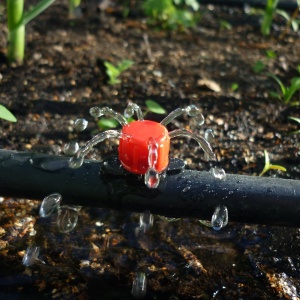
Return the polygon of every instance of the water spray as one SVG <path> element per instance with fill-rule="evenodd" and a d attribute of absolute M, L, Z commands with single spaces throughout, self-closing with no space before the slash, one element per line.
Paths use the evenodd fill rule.
<path fill-rule="evenodd" d="M 105 115 L 114 118 L 122 126 L 122 130 L 109 130 L 99 133 L 81 147 L 74 140 L 65 146 L 65 152 L 72 155 L 71 159 L 68 157 L 0 150 L 0 195 L 43 200 L 40 210 L 40 217 L 48 217 L 54 210 L 59 209 L 59 223 L 66 233 L 77 223 L 68 221 L 78 219 L 78 212 L 81 206 L 90 206 L 120 210 L 156 214 L 173 221 L 179 218 L 196 218 L 200 220 L 211 220 L 210 226 L 217 230 L 225 226 L 228 221 L 237 222 L 300 227 L 300 182 L 292 180 L 225 174 L 224 170 L 217 166 L 216 158 L 209 142 L 213 135 L 211 130 L 206 131 L 204 137 L 185 129 L 180 129 L 169 132 L 165 126 L 184 113 L 193 118 L 200 127 L 204 122 L 204 118 L 199 109 L 194 105 L 174 110 L 159 123 L 153 121 L 145 120 L 140 107 L 130 102 L 123 115 L 107 107 L 91 107 L 90 112 L 91 116 L 97 118 Z M 204 152 L 204 158 L 210 161 L 212 165 L 210 172 L 190 170 L 186 170 L 183 161 L 169 157 L 170 140 L 176 137 L 193 138 Z M 85 160 L 87 155 L 96 145 L 108 138 L 119 138 L 118 156 L 103 161 Z M 74 125 L 77 131 L 83 131 L 89 123 L 84 119 L 77 119 Z M 136 113 L 137 120 L 129 123 L 128 119 Z M 59 206 L 62 199 L 65 205 Z"/>

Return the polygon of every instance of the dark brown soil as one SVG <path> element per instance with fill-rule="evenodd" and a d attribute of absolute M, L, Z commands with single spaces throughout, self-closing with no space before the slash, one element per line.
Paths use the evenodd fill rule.
<path fill-rule="evenodd" d="M 19 122 L 12 124 L 1 120 L 0 148 L 63 155 L 63 146 L 72 139 L 84 143 L 98 130 L 97 121 L 89 116 L 89 108 L 95 105 L 108 106 L 121 113 L 129 101 L 135 102 L 145 110 L 146 99 L 154 99 L 168 111 L 191 104 L 198 105 L 206 119 L 205 124 L 196 130 L 202 135 L 207 128 L 213 129 L 215 136 L 213 147 L 221 166 L 228 172 L 257 176 L 264 167 L 264 150 L 268 150 L 272 163 L 286 166 L 287 172 L 270 171 L 266 176 L 300 179 L 299 154 L 299 134 L 290 134 L 300 126 L 288 116 L 300 117 L 299 108 L 286 105 L 269 97 L 268 92 L 277 90 L 277 85 L 265 72 L 277 74 L 286 85 L 298 74 L 300 35 L 290 31 L 280 40 L 285 23 L 278 22 L 271 38 L 263 38 L 259 31 L 259 17 L 246 15 L 240 9 L 221 7 L 203 7 L 203 16 L 198 27 L 180 32 L 163 31 L 147 26 L 144 17 L 130 16 L 124 19 L 117 5 L 98 15 L 92 10 L 82 18 L 70 21 L 66 17 L 68 8 L 59 1 L 27 26 L 27 46 L 24 66 L 9 66 L 5 63 L 6 27 L 0 28 L 0 49 L 3 53 L 0 69 L 0 101 L 15 114 Z M 213 232 L 195 220 L 182 220 L 170 223 L 157 219 L 151 234 L 136 238 L 133 229 L 138 226 L 138 215 L 83 208 L 76 230 L 67 235 L 59 234 L 52 223 L 38 218 L 38 202 L 12 199 L 4 199 L 1 204 L 0 243 L 0 298 L 7 299 L 43 298 L 72 299 L 130 299 L 131 284 L 134 272 L 144 269 L 148 279 L 148 299 L 299 299 L 299 233 L 297 229 L 275 228 L 231 224 L 220 233 Z M 193 142 L 174 140 L 171 155 L 182 158 L 190 168 L 199 169 L 207 168 L 200 151 L 195 151 Z M 115 64 L 125 59 L 133 59 L 134 65 L 120 76 L 121 84 L 108 85 L 103 61 Z M 46 264 L 24 269 L 21 263 L 23 251 L 33 240 L 41 246 L 41 255 Z M 99 146 L 94 158 L 98 159 L 116 153 L 116 143 L 112 141 Z M 88 129 L 82 133 L 75 132 L 72 125 L 79 116 L 89 120 Z M 170 128 L 188 128 L 193 125 L 185 115 L 171 124 Z M 267 66 L 262 73 L 254 73 L 253 66 L 260 59 Z M 232 29 L 223 31 L 220 27 L 220 19 L 232 23 Z M 16 222 L 27 217 L 32 218 L 24 228 L 16 227 Z M 203 81 L 213 81 L 221 90 L 203 85 Z M 163 116 L 148 113 L 146 119 L 161 120 Z M 276 58 L 267 58 L 265 50 L 274 50 Z M 239 87 L 235 92 L 230 88 L 236 82 Z M 33 225 L 38 234 L 31 236 Z M 113 241 L 108 250 L 107 241 Z M 299 93 L 295 93 L 295 100 L 299 99 Z M 99 221 L 105 225 L 94 226 Z"/>

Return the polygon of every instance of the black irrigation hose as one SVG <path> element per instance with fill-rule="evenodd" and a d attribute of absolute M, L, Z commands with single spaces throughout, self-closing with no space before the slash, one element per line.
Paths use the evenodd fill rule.
<path fill-rule="evenodd" d="M 265 8 L 267 1 L 259 0 L 208 0 L 199 0 L 200 5 L 201 4 L 209 4 L 226 6 L 239 7 L 243 8 L 246 5 L 257 8 Z M 277 8 L 280 9 L 290 11 L 294 11 L 298 6 L 296 1 L 279 1 Z"/>
<path fill-rule="evenodd" d="M 91 161 L 85 161 L 82 167 L 78 169 L 72 169 L 68 167 L 68 158 L 44 154 L 22 153 L 12 151 L 0 150 L 0 196 L 18 197 L 41 200 L 46 196 L 52 193 L 61 193 L 64 204 L 71 204 L 140 212 L 149 210 L 153 213 L 173 217 L 187 217 L 210 220 L 216 205 L 225 205 L 228 209 L 229 221 L 237 222 L 300 227 L 300 182 L 295 180 L 279 179 L 264 177 L 247 176 L 227 174 L 225 181 L 217 179 L 209 172 L 183 170 L 180 162 L 172 161 L 170 169 L 158 188 L 150 190 L 144 184 L 143 179 L 128 173 L 119 168 L 119 164 L 116 157 L 107 162 Z"/>

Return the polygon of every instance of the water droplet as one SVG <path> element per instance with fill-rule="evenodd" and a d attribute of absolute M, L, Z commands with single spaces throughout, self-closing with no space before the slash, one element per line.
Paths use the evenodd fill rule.
<path fill-rule="evenodd" d="M 207 129 L 205 132 L 204 136 L 206 140 L 210 143 L 212 143 L 214 139 L 214 137 L 213 130 L 211 129 Z"/>
<path fill-rule="evenodd" d="M 79 149 L 79 145 L 76 141 L 72 141 L 70 142 L 66 144 L 65 144 L 64 148 L 64 152 L 67 156 L 71 156 L 75 154 L 76 154 Z"/>
<path fill-rule="evenodd" d="M 189 116 L 193 117 L 199 114 L 200 114 L 199 109 L 198 110 L 197 106 L 193 105 L 189 105 L 186 109 L 186 113 L 187 112 Z"/>
<path fill-rule="evenodd" d="M 146 296 L 147 283 L 146 276 L 144 272 L 137 272 L 133 281 L 133 283 L 131 293 L 134 298 L 140 299 Z"/>
<path fill-rule="evenodd" d="M 216 166 L 212 168 L 211 167 L 211 171 L 214 177 L 218 179 L 223 180 L 226 178 L 226 174 L 224 169 Z"/>
<path fill-rule="evenodd" d="M 33 229 L 29 232 L 30 237 L 31 236 L 32 236 L 36 235 L 37 231 Z"/>
<path fill-rule="evenodd" d="M 227 225 L 228 221 L 228 212 L 227 207 L 223 205 L 220 205 L 216 207 L 213 215 L 211 221 L 211 226 L 212 226 L 214 230 L 219 230 Z"/>
<path fill-rule="evenodd" d="M 186 178 L 184 176 L 180 176 L 175 180 L 180 181 L 182 181 Z"/>
<path fill-rule="evenodd" d="M 196 121 L 197 126 L 200 126 L 204 124 L 205 120 L 204 116 L 200 113 L 195 116 L 194 117 L 195 123 Z"/>
<path fill-rule="evenodd" d="M 90 108 L 89 112 L 91 116 L 95 117 L 95 118 L 99 117 L 103 115 L 102 111 L 100 107 L 95 106 L 95 107 Z"/>
<path fill-rule="evenodd" d="M 57 220 L 57 224 L 59 231 L 63 233 L 67 233 L 73 230 L 75 227 L 78 221 L 78 209 L 72 207 L 66 206 L 64 206 L 59 208 Z"/>
<path fill-rule="evenodd" d="M 140 214 L 139 224 L 140 230 L 144 233 L 148 231 L 153 225 L 153 215 L 149 212 L 151 211 L 146 211 Z"/>
<path fill-rule="evenodd" d="M 72 157 L 69 161 L 69 167 L 75 169 L 81 167 L 83 163 L 84 159 L 83 157 Z"/>
<path fill-rule="evenodd" d="M 80 118 L 76 120 L 74 124 L 74 127 L 76 131 L 82 131 L 86 129 L 88 125 L 88 121 L 87 120 L 83 118 Z"/>
<path fill-rule="evenodd" d="M 148 188 L 157 188 L 159 184 L 160 180 L 160 176 L 159 173 L 153 168 L 151 167 L 150 166 L 145 174 L 145 178 L 144 176 L 145 183 Z"/>
<path fill-rule="evenodd" d="M 124 111 L 124 116 L 125 118 L 129 118 L 133 116 L 134 112 L 134 111 L 131 106 L 128 106 Z"/>
<path fill-rule="evenodd" d="M 26 267 L 30 266 L 34 264 L 38 261 L 39 261 L 38 257 L 40 248 L 34 245 L 30 245 L 26 250 L 22 260 L 23 265 L 27 266 Z"/>
<path fill-rule="evenodd" d="M 40 217 L 46 218 L 47 217 L 51 215 L 59 206 L 62 199 L 62 197 L 61 195 L 57 193 L 52 193 L 54 194 L 49 195 L 43 199 L 42 203 L 40 207 L 39 213 Z"/>
<path fill-rule="evenodd" d="M 189 186 L 185 186 L 187 187 L 183 187 L 185 188 L 181 191 L 184 193 L 188 192 L 189 191 L 191 187 Z"/>
<path fill-rule="evenodd" d="M 155 168 L 156 162 L 157 164 L 158 154 L 158 145 L 155 140 L 154 138 L 150 138 L 148 142 L 148 161 L 149 167 Z"/>

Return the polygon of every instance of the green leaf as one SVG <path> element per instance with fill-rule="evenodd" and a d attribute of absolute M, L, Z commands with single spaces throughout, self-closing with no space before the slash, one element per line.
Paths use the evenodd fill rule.
<path fill-rule="evenodd" d="M 294 94 L 299 90 L 300 90 L 300 77 L 295 77 L 293 78 L 292 78 L 290 87 L 287 90 L 284 98 L 286 103 L 289 103 Z"/>
<path fill-rule="evenodd" d="M 273 50 L 266 50 L 266 56 L 269 58 L 276 58 L 277 55 L 276 54 Z"/>
<path fill-rule="evenodd" d="M 117 65 L 117 69 L 119 70 L 119 73 L 122 73 L 123 72 L 132 66 L 135 63 L 131 60 L 123 60 Z"/>
<path fill-rule="evenodd" d="M 291 23 L 292 29 L 293 27 L 294 32 L 297 32 L 299 28 L 299 25 L 298 20 L 292 20 Z"/>
<path fill-rule="evenodd" d="M 274 91 L 269 91 L 268 93 L 270 97 L 281 100 L 281 97 L 279 93 Z"/>
<path fill-rule="evenodd" d="M 23 16 L 22 24 L 20 25 L 25 25 L 29 22 L 36 17 L 45 10 L 52 4 L 53 4 L 55 0 L 42 0 L 29 11 L 30 12 L 25 13 L 24 18 Z"/>
<path fill-rule="evenodd" d="M 108 75 L 109 79 L 109 84 L 113 85 L 121 82 L 118 78 L 122 72 L 129 68 L 134 62 L 130 60 L 123 60 L 116 66 L 115 66 L 107 61 L 104 62 L 104 64 L 106 68 L 106 74 Z"/>
<path fill-rule="evenodd" d="M 291 106 L 300 106 L 300 101 L 293 101 L 288 104 Z"/>
<path fill-rule="evenodd" d="M 121 81 L 118 78 L 119 74 L 120 76 L 120 71 L 112 64 L 106 61 L 105 60 L 104 64 L 106 68 L 106 73 L 109 78 L 109 84 L 113 85 L 114 84 L 118 83 Z"/>
<path fill-rule="evenodd" d="M 149 111 L 150 111 L 157 114 L 165 114 L 166 112 L 166 110 L 156 102 L 152 100 L 148 99 L 150 100 L 146 100 L 145 103 Z"/>
<path fill-rule="evenodd" d="M 239 86 L 237 83 L 234 83 L 232 84 L 230 89 L 234 92 L 234 91 L 238 90 Z"/>
<path fill-rule="evenodd" d="M 269 154 L 268 153 L 265 149 L 264 151 L 265 161 L 265 165 L 262 171 L 259 175 L 259 177 L 260 177 L 269 170 L 270 166 Z"/>
<path fill-rule="evenodd" d="M 261 26 L 261 31 L 263 35 L 269 35 L 274 15 L 278 4 L 279 0 L 268 0 L 264 11 L 263 20 Z"/>
<path fill-rule="evenodd" d="M 286 168 L 282 166 L 278 165 L 273 165 L 270 163 L 269 156 L 268 152 L 265 150 L 264 149 L 265 161 L 265 165 L 263 170 L 259 175 L 260 177 L 268 171 L 272 169 L 273 170 L 279 170 L 285 172 L 286 170 Z"/>
<path fill-rule="evenodd" d="M 98 121 L 98 125 L 101 130 L 103 130 L 115 128 L 119 125 L 118 121 L 112 118 L 102 118 Z"/>
<path fill-rule="evenodd" d="M 283 10 L 277 9 L 276 12 L 277 14 L 283 17 L 286 21 L 290 21 L 291 17 L 290 16 L 287 12 Z"/>
<path fill-rule="evenodd" d="M 117 68 L 112 64 L 106 61 L 105 60 L 104 64 L 106 68 L 109 77 L 115 77 L 119 76 L 120 72 L 118 68 Z"/>
<path fill-rule="evenodd" d="M 286 172 L 286 168 L 282 166 L 278 165 L 270 165 L 270 168 L 269 169 L 275 170 L 279 170 L 285 172 Z"/>
<path fill-rule="evenodd" d="M 8 121 L 12 122 L 16 122 L 17 120 L 13 114 L 6 108 L 2 105 L 0 105 L 0 118 L 1 118 Z"/>
<path fill-rule="evenodd" d="M 220 25 L 221 29 L 222 30 L 227 29 L 225 30 L 230 30 L 232 29 L 232 25 L 228 22 L 224 20 L 219 20 Z"/>
<path fill-rule="evenodd" d="M 284 97 L 284 99 L 287 91 L 286 88 L 280 79 L 275 75 L 271 73 L 267 73 L 267 75 L 275 80 L 278 84 L 279 85 L 281 90 Z"/>
<path fill-rule="evenodd" d="M 288 118 L 297 122 L 300 124 L 300 118 L 290 116 L 289 118 L 288 116 Z"/>
<path fill-rule="evenodd" d="M 199 1 L 195 0 L 185 0 L 185 4 L 190 7 L 195 11 L 197 11 L 201 8 L 200 7 Z"/>
<path fill-rule="evenodd" d="M 255 73 L 260 73 L 265 69 L 265 65 L 262 61 L 258 60 L 255 64 L 252 69 Z"/>

